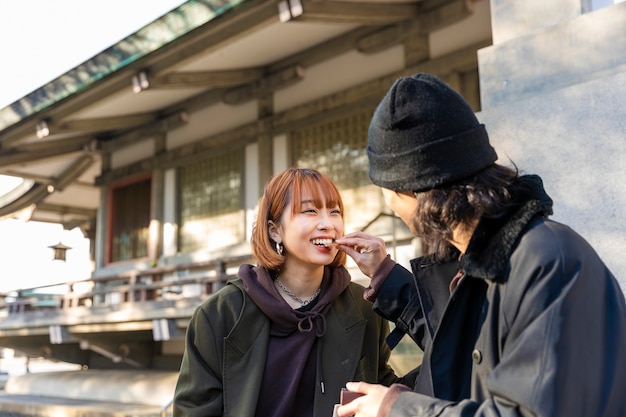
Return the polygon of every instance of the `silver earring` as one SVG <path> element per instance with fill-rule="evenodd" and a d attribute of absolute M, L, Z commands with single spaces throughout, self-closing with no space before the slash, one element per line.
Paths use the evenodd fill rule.
<path fill-rule="evenodd" d="M 283 253 L 283 245 L 282 245 L 278 242 L 276 242 L 276 245 L 275 245 L 277 253 L 280 255 L 284 254 Z"/>

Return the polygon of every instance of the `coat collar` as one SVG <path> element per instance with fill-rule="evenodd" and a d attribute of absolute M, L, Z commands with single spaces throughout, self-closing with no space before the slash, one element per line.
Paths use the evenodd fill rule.
<path fill-rule="evenodd" d="M 496 280 L 503 277 L 507 263 L 519 236 L 531 221 L 537 217 L 546 217 L 552 213 L 552 201 L 545 191 L 540 177 L 535 175 L 520 176 L 516 183 L 514 200 L 509 210 L 504 215 L 497 218 L 482 218 L 473 234 L 466 252 L 461 259 L 460 266 L 469 276 L 491 280 Z"/>

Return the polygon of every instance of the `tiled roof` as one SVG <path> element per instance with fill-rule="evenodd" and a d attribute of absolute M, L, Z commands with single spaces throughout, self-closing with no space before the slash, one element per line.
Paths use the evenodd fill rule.
<path fill-rule="evenodd" d="M 10 126 L 45 109 L 66 98 L 82 91 L 108 75 L 123 68 L 214 19 L 229 10 L 244 2 L 246 0 L 190 0 L 185 3 L 83 63 L 27 95 L 19 100 L 0 110 L 0 132 Z"/>

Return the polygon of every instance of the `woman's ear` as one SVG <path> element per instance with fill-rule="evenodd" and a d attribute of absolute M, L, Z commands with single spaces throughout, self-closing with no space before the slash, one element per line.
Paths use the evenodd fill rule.
<path fill-rule="evenodd" d="M 279 228 L 277 224 L 274 222 L 270 220 L 269 222 L 268 220 L 268 229 L 269 235 L 272 240 L 277 243 L 281 243 L 282 242 L 282 238 L 279 232 Z"/>

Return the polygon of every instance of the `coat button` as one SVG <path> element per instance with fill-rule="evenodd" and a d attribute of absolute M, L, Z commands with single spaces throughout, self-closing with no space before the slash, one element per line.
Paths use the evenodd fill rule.
<path fill-rule="evenodd" d="M 474 363 L 479 364 L 482 362 L 482 354 L 480 350 L 476 349 L 474 349 L 472 353 L 472 361 L 473 359 Z"/>

